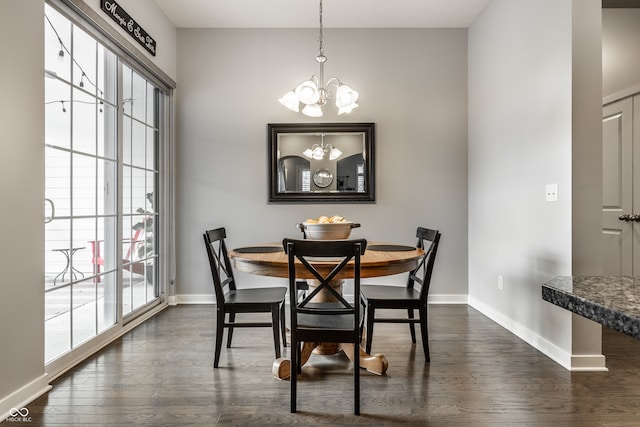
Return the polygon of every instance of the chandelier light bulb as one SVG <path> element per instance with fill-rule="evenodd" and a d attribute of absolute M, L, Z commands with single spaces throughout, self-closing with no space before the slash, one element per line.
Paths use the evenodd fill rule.
<path fill-rule="evenodd" d="M 317 104 L 308 104 L 302 109 L 302 113 L 310 117 L 322 117 L 323 113 L 321 107 Z"/>
<path fill-rule="evenodd" d="M 296 95 L 293 91 L 289 91 L 289 92 L 279 99 L 279 102 L 287 108 L 295 112 L 299 112 L 299 105 L 300 103 L 297 96 Z"/>
<path fill-rule="evenodd" d="M 360 105 L 356 104 L 354 104 L 346 108 L 339 108 L 338 113 L 338 115 L 346 114 L 350 113 L 353 109 L 358 107 Z"/>
<path fill-rule="evenodd" d="M 317 104 L 320 98 L 320 93 L 317 86 L 313 80 L 308 80 L 299 85 L 295 90 L 295 94 L 300 102 L 306 104 Z"/>
<path fill-rule="evenodd" d="M 358 92 L 352 89 L 346 85 L 342 85 L 337 88 L 336 93 L 336 106 L 340 107 L 344 107 L 353 104 L 358 98 Z"/>

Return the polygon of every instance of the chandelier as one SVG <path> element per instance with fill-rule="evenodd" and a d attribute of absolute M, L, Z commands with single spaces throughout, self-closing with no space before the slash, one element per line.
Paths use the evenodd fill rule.
<path fill-rule="evenodd" d="M 311 159 L 317 160 L 321 160 L 328 155 L 330 160 L 335 160 L 342 155 L 342 151 L 337 148 L 331 144 L 324 144 L 324 134 L 322 134 L 321 144 L 314 144 L 305 150 L 302 154 L 307 157 Z"/>
<path fill-rule="evenodd" d="M 312 117 L 320 117 L 323 115 L 322 108 L 331 97 L 329 90 L 331 86 L 335 87 L 335 104 L 338 109 L 338 115 L 348 113 L 358 106 L 356 102 L 358 98 L 358 92 L 352 89 L 333 76 L 324 84 L 324 63 L 328 60 L 323 51 L 323 37 L 322 0 L 319 0 L 319 54 L 315 59 L 319 64 L 320 70 L 318 76 L 312 75 L 310 79 L 300 84 L 293 90 L 285 94 L 279 101 L 284 106 L 295 112 L 299 112 L 302 106 L 301 112 L 306 115 Z"/>

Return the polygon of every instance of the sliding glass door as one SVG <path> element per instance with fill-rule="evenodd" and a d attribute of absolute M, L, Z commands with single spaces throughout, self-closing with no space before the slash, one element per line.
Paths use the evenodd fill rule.
<path fill-rule="evenodd" d="M 45 363 L 55 359 L 158 302 L 161 294 L 158 271 L 163 261 L 158 252 L 159 225 L 163 219 L 158 208 L 161 198 L 161 138 L 164 124 L 162 116 L 166 95 L 139 71 L 53 7 L 45 5 L 45 232 Z"/>

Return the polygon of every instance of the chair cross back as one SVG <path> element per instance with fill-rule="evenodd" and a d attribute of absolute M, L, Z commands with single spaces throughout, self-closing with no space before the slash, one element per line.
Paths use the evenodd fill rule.
<path fill-rule="evenodd" d="M 416 233 L 418 239 L 416 247 L 424 250 L 424 253 L 419 262 L 417 267 L 409 273 L 408 277 L 407 288 L 413 288 L 416 281 L 420 286 L 420 299 L 423 300 L 427 297 L 430 280 L 433 270 L 436 253 L 438 247 L 441 234 L 436 230 L 427 229 L 419 226 Z M 428 241 L 428 245 L 424 244 Z"/>
<path fill-rule="evenodd" d="M 332 271 L 324 278 L 313 265 L 303 256 L 299 254 L 293 254 L 293 243 L 288 242 L 287 252 L 290 257 L 294 257 L 300 261 L 306 269 L 310 271 L 319 282 L 319 285 L 307 296 L 299 302 L 297 310 L 304 313 L 314 313 L 317 309 L 307 305 L 324 289 L 333 296 L 342 307 L 337 307 L 330 310 L 326 308 L 322 310 L 326 313 L 337 314 L 346 313 L 344 314 L 353 313 L 354 309 L 344 298 L 344 297 L 333 288 L 330 283 L 346 266 L 354 257 L 354 253 L 347 254 L 340 263 L 334 267 Z M 288 264 L 293 271 L 295 278 L 295 263 L 291 262 Z M 359 266 L 357 265 L 354 267 L 359 271 Z M 354 261 L 359 263 L 359 260 Z"/>
<path fill-rule="evenodd" d="M 224 228 L 217 228 L 219 229 L 209 230 L 204 235 L 207 251 L 209 258 L 214 284 L 217 303 L 224 303 L 224 296 L 227 290 L 235 290 L 236 286 L 232 268 L 227 255 L 227 249 L 225 241 L 226 236 L 226 232 Z"/>

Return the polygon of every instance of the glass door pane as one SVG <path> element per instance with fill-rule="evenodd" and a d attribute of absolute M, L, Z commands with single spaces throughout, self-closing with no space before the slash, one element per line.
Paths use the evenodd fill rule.
<path fill-rule="evenodd" d="M 45 190 L 47 223 L 45 227 L 45 362 L 50 361 L 94 337 L 117 322 L 117 244 L 117 121 L 113 90 L 117 85 L 117 57 L 51 7 L 45 5 L 45 153 Z"/>
<path fill-rule="evenodd" d="M 123 91 L 125 98 L 123 125 L 123 229 L 122 237 L 123 255 L 123 314 L 128 314 L 158 299 L 159 289 L 157 278 L 157 226 L 158 212 L 156 206 L 158 194 L 158 131 L 157 124 L 159 90 L 134 70 L 124 64 L 123 69 Z"/>

